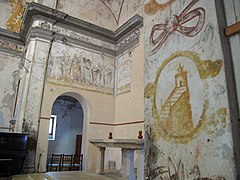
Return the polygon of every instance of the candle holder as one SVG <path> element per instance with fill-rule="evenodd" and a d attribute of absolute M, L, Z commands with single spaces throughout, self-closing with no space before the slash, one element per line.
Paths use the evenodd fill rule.
<path fill-rule="evenodd" d="M 142 133 L 142 131 L 139 131 L 138 134 L 138 139 L 142 139 L 143 138 Z"/>
<path fill-rule="evenodd" d="M 112 132 L 109 132 L 109 136 L 108 139 L 113 139 L 112 134 Z"/>

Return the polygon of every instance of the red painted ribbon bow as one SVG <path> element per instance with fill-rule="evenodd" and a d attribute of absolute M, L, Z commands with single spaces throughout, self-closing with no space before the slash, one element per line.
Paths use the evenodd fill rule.
<path fill-rule="evenodd" d="M 189 12 L 190 8 L 196 4 L 199 0 L 192 0 L 190 4 L 185 8 L 179 16 L 175 15 L 170 19 L 169 23 L 163 24 L 157 24 L 153 26 L 150 37 L 150 44 L 154 46 L 155 46 L 150 52 L 151 55 L 155 54 L 162 46 L 163 44 L 169 36 L 173 33 L 177 31 L 182 34 L 183 34 L 188 37 L 193 37 L 197 35 L 201 30 L 204 24 L 205 20 L 205 10 L 201 7 L 196 8 Z M 186 23 L 190 21 L 198 16 L 198 20 L 196 25 L 191 27 L 183 26 Z M 154 35 L 155 31 L 162 31 L 159 36 L 157 36 L 154 40 Z"/>

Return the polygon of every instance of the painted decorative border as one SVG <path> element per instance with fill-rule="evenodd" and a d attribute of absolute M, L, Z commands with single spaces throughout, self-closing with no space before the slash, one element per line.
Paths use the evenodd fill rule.
<path fill-rule="evenodd" d="M 140 31 L 141 30 L 137 29 L 135 31 L 128 36 L 118 43 L 117 42 L 117 46 L 118 50 L 119 50 L 127 46 L 128 46 L 137 40 L 139 40 L 140 36 Z"/>
<path fill-rule="evenodd" d="M 117 126 L 128 125 L 135 124 L 144 123 L 144 121 L 132 121 L 132 122 L 118 123 L 110 123 L 96 122 L 90 122 L 90 124 L 98 125 L 113 126 Z"/>
<path fill-rule="evenodd" d="M 0 47 L 6 48 L 9 49 L 16 51 L 18 51 L 22 52 L 24 50 L 24 46 L 19 45 L 8 41 L 0 40 Z"/>

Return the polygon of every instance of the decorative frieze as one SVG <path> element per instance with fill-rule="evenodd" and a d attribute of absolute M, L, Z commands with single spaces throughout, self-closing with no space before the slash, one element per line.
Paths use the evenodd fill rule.
<path fill-rule="evenodd" d="M 130 68 L 130 60 L 129 53 L 125 53 L 125 54 L 118 56 L 116 62 L 116 94 L 119 94 L 124 93 L 130 91 L 131 85 Z"/>
<path fill-rule="evenodd" d="M 113 93 L 114 83 L 114 76 L 115 72 L 114 61 L 112 57 L 104 56 L 102 54 L 90 52 L 79 48 L 67 46 L 56 42 L 53 45 L 48 67 L 48 82 L 70 86 L 88 90 L 111 94 Z"/>
<path fill-rule="evenodd" d="M 84 35 L 70 30 L 68 29 L 57 26 L 53 26 L 52 29 L 52 31 L 57 32 L 55 33 L 63 35 L 69 37 L 70 37 L 74 39 L 79 40 L 92 44 L 99 46 L 100 46 L 107 49 L 116 50 L 116 46 L 113 44 L 108 43 L 94 38 L 89 36 Z"/>
<path fill-rule="evenodd" d="M 50 30 L 51 26 L 51 24 L 45 21 L 43 22 L 41 22 L 40 25 L 42 28 Z"/>
<path fill-rule="evenodd" d="M 16 51 L 23 51 L 24 48 L 25 47 L 18 44 L 12 42 L 1 40 L 0 41 L 0 47 L 6 48 L 9 49 Z"/>
<path fill-rule="evenodd" d="M 140 35 L 140 31 L 141 30 L 137 29 L 134 31 L 128 36 L 118 43 L 117 44 L 117 49 L 119 50 L 128 46 L 132 44 L 137 41 L 138 43 Z"/>

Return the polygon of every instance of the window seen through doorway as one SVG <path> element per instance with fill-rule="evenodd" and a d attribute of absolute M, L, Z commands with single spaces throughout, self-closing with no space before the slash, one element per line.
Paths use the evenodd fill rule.
<path fill-rule="evenodd" d="M 57 116 L 55 115 L 51 115 L 49 126 L 49 135 L 48 139 L 51 140 L 55 140 L 56 126 Z"/>

